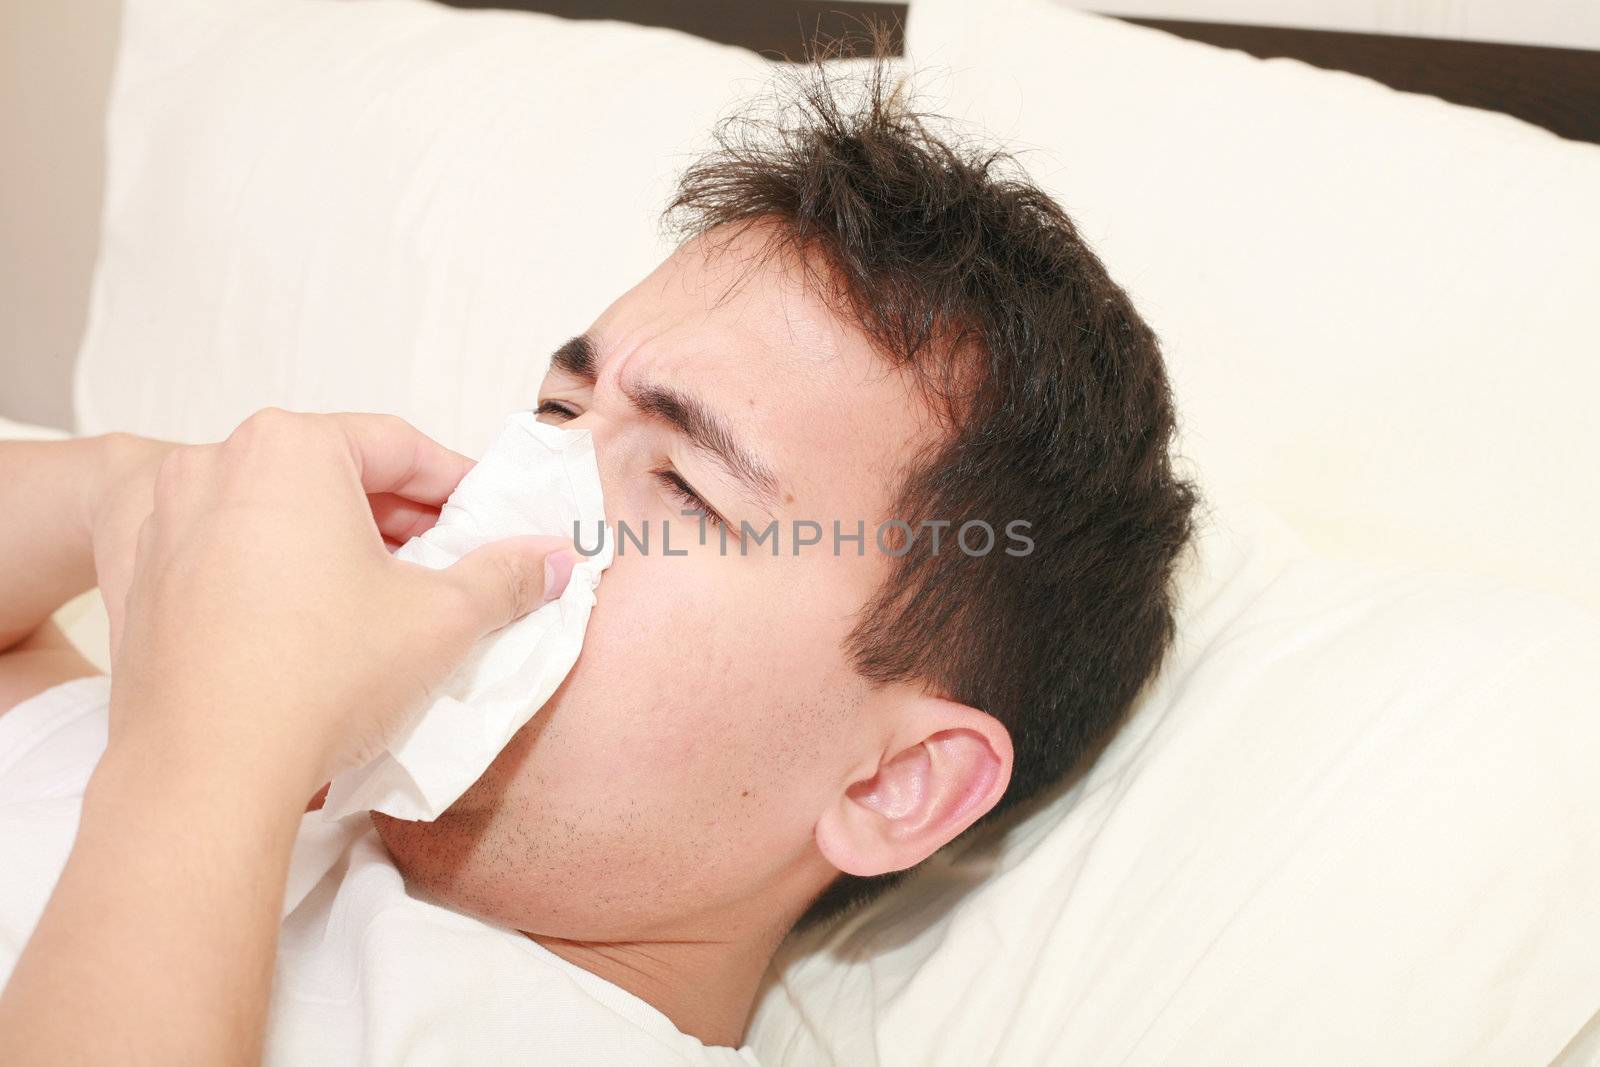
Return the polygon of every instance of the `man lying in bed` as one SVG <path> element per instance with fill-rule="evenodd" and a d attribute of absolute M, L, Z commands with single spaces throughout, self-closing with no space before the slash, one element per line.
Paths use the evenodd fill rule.
<path fill-rule="evenodd" d="M 11 870 L 0 911 L 6 965 L 32 932 L 0 1004 L 0 1060 L 152 1062 L 426 1060 L 655 1063 L 736 1061 L 761 974 L 787 932 L 868 899 L 963 831 L 1055 783 L 1103 744 L 1162 657 L 1172 631 L 1169 579 L 1197 498 L 1168 462 L 1175 417 L 1157 341 L 1054 203 L 1008 171 L 1004 157 L 943 143 L 876 80 L 850 105 L 814 79 L 782 116 L 730 124 L 717 151 L 687 172 L 670 212 L 686 242 L 557 354 L 538 398 L 540 418 L 594 433 L 610 520 L 680 524 L 673 553 L 624 553 L 605 576 L 581 657 L 565 683 L 471 790 L 436 823 L 381 818 L 279 926 L 289 854 L 327 826 L 299 815 L 333 771 L 366 758 L 460 661 L 473 641 L 557 592 L 571 563 L 545 539 L 502 541 L 440 573 L 399 562 L 382 549 L 425 528 L 469 463 L 386 416 L 258 415 L 219 445 L 181 448 L 125 437 L 0 446 L 0 706 L 0 828 Z M 58 604 L 99 580 L 113 618 L 115 682 L 109 689 L 46 621 Z M 741 537 L 775 520 L 781 542 L 740 552 Z M 729 527 L 728 550 L 697 535 L 700 521 Z M 815 545 L 793 539 L 808 519 L 824 532 Z"/>

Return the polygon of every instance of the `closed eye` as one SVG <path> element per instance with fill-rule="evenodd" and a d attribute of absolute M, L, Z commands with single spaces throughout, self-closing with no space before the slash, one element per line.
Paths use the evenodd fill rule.
<path fill-rule="evenodd" d="M 721 527 L 726 525 L 726 520 L 704 500 L 702 496 L 687 483 L 677 471 L 669 467 L 664 467 L 649 472 L 669 491 L 690 509 L 702 516 L 713 525 Z"/>
<path fill-rule="evenodd" d="M 686 507 L 717 527 L 727 526 L 726 520 L 674 469 L 669 466 L 652 470 L 650 474 L 670 493 L 683 503 Z M 539 416 L 551 416 L 564 422 L 578 417 L 579 413 L 564 403 L 552 400 L 540 401 L 534 413 Z"/>
<path fill-rule="evenodd" d="M 563 403 L 555 401 L 541 401 L 535 411 L 536 416 L 550 415 L 566 421 L 578 417 L 578 413 Z"/>

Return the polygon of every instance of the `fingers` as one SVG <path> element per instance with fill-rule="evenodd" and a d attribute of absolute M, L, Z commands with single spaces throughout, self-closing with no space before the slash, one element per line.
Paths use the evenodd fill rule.
<path fill-rule="evenodd" d="M 479 636 L 500 628 L 560 596 L 568 584 L 579 555 L 567 539 L 549 536 L 529 536 L 504 539 L 482 546 L 439 573 L 441 580 L 451 582 L 466 603 L 470 624 Z"/>
<path fill-rule="evenodd" d="M 397 416 L 368 413 L 312 414 L 266 408 L 255 413 L 237 428 L 223 446 L 232 444 L 281 458 L 284 450 L 297 448 L 324 449 L 332 441 L 341 442 L 366 495 L 390 494 L 438 509 L 476 461 L 442 446 Z"/>
<path fill-rule="evenodd" d="M 319 440 L 332 426 L 346 443 L 383 544 L 391 552 L 438 521 L 438 509 L 475 462 L 442 446 L 395 416 L 360 413 L 302 415 L 268 408 L 251 417 L 235 436 L 255 443 L 298 438 L 311 426 Z M 443 572 L 470 613 L 469 625 L 480 634 L 498 629 L 562 594 L 579 557 L 568 540 L 558 537 L 524 537 L 503 540 L 480 548 Z"/>
<path fill-rule="evenodd" d="M 365 491 L 369 494 L 391 494 L 434 507 L 441 505 L 475 461 L 441 445 L 396 416 L 359 413 L 341 413 L 331 417 L 345 436 Z"/>
<path fill-rule="evenodd" d="M 370 496 L 369 502 L 374 520 L 385 541 L 401 544 L 431 528 L 439 519 L 439 508 L 419 503 L 394 494 L 384 493 Z"/>

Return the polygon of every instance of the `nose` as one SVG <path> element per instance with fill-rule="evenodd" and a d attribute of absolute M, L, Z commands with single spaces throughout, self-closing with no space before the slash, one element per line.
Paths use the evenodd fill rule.
<path fill-rule="evenodd" d="M 566 423 L 564 428 L 589 430 L 592 439 L 603 493 L 606 516 L 610 522 L 623 517 L 629 497 L 625 492 L 627 457 L 630 450 L 624 434 L 614 422 L 591 411 L 587 411 Z"/>

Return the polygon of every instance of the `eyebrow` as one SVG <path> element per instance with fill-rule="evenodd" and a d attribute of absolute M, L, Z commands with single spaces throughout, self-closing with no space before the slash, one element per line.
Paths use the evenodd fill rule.
<path fill-rule="evenodd" d="M 762 503 L 770 507 L 780 495 L 780 483 L 769 467 L 739 442 L 723 419 L 696 397 L 673 387 L 649 383 L 636 383 L 624 387 L 627 397 L 643 415 L 666 423 L 680 432 L 697 448 L 713 457 L 736 479 L 753 491 Z M 592 339 L 586 334 L 569 339 L 552 354 L 551 367 L 591 385 L 597 380 L 598 358 Z"/>
<path fill-rule="evenodd" d="M 555 350 L 551 359 L 551 367 L 592 385 L 597 380 L 597 360 L 594 346 L 588 335 L 579 335 L 568 340 Z"/>

